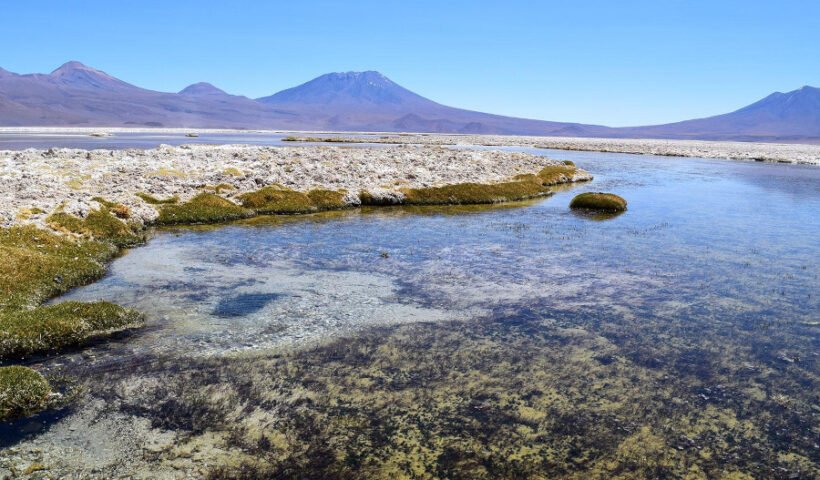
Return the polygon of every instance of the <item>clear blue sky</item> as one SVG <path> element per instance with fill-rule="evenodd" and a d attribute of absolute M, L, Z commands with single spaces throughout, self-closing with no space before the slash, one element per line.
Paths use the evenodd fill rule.
<path fill-rule="evenodd" d="M 690 0 L 553 1 L 311 1 L 265 2 L 28 0 L 3 2 L 0 35 L 0 67 L 19 73 L 48 72 L 67 60 L 78 60 L 142 87 L 174 92 L 193 82 L 208 81 L 232 93 L 255 97 L 267 95 L 330 71 L 377 70 L 411 90 L 447 105 L 531 118 L 606 124 L 615 126 L 666 122 L 728 112 L 775 91 L 788 91 L 808 84 L 820 87 L 820 1 Z"/>

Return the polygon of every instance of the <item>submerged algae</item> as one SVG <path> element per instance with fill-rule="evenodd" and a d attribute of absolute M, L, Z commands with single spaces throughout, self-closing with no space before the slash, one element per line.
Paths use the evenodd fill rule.
<path fill-rule="evenodd" d="M 784 446 L 773 439 L 771 429 L 790 421 L 790 415 L 770 399 L 755 400 L 741 407 L 726 401 L 689 401 L 701 384 L 679 370 L 680 354 L 672 350 L 670 365 L 647 366 L 636 356 L 635 345 L 621 343 L 615 329 L 603 335 L 593 332 L 596 316 L 589 318 L 588 325 L 566 325 L 561 312 L 523 310 L 520 314 L 470 322 L 422 323 L 373 330 L 352 338 L 340 339 L 310 350 L 240 358 L 203 360 L 180 370 L 171 359 L 148 363 L 137 374 L 151 379 L 162 373 L 164 382 L 138 382 L 139 388 L 122 389 L 117 381 L 102 395 L 125 411 L 148 418 L 155 428 L 187 432 L 178 452 L 186 452 L 185 443 L 202 446 L 217 432 L 228 432 L 217 441 L 221 455 L 209 478 L 561 478 L 572 479 L 687 478 L 782 477 L 776 472 L 800 472 L 798 478 L 811 478 L 819 472 L 811 463 L 811 442 L 791 442 L 792 458 L 778 454 Z M 582 323 L 588 312 L 567 314 Z M 747 381 L 738 379 L 725 385 L 729 390 Z M 127 374 L 121 381 L 134 382 Z"/>

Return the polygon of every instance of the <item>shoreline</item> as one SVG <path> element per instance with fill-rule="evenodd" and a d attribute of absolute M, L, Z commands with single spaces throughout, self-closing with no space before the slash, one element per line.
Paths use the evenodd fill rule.
<path fill-rule="evenodd" d="M 0 420 L 36 412 L 54 401 L 48 380 L 35 370 L 18 366 L 16 360 L 39 354 L 59 355 L 63 350 L 118 331 L 144 325 L 143 313 L 107 302 L 68 302 L 52 305 L 43 303 L 75 287 L 90 284 L 103 276 L 109 263 L 120 250 L 145 244 L 146 225 L 216 224 L 265 215 L 297 215 L 362 206 L 491 204 L 549 196 L 553 185 L 591 180 L 593 176 L 571 164 L 529 154 L 485 151 L 456 151 L 435 147 L 400 147 L 360 149 L 317 147 L 309 148 L 189 145 L 148 150 L 99 150 L 57 149 L 0 152 L 0 251 L 9 258 L 0 268 L 0 377 Z"/>
<path fill-rule="evenodd" d="M 546 166 L 560 166 L 561 162 L 530 154 L 494 151 L 462 151 L 426 146 L 400 146 L 367 149 L 319 146 L 311 147 L 265 147 L 241 145 L 186 145 L 178 147 L 165 146 L 155 149 L 98 150 L 60 149 L 16 151 L 0 151 L 0 226 L 31 224 L 45 228 L 47 217 L 58 210 L 79 217 L 85 217 L 101 205 L 95 198 L 126 206 L 131 220 L 144 224 L 152 223 L 159 217 L 158 207 L 136 195 L 144 194 L 161 199 L 175 198 L 183 203 L 204 191 L 219 190 L 218 194 L 235 202 L 241 195 L 271 185 L 302 191 L 325 189 L 344 193 L 343 203 L 347 206 L 359 206 L 361 192 L 367 191 L 375 197 L 401 199 L 403 189 L 419 189 L 466 183 L 488 184 L 509 181 L 514 175 L 535 173 Z M 589 175 L 579 170 L 573 181 L 589 179 Z"/>
<path fill-rule="evenodd" d="M 194 133 L 204 135 L 215 134 L 290 135 L 322 141 L 332 138 L 342 138 L 341 143 L 371 143 L 429 145 L 516 146 L 575 151 L 725 159 L 811 165 L 820 165 L 820 144 L 729 141 L 717 141 L 670 139 L 650 139 L 497 135 L 451 134 L 407 132 L 352 132 L 255 129 L 161 128 L 102 127 L 0 127 L 0 135 L 82 136 L 107 136 L 113 134 L 185 134 Z"/>

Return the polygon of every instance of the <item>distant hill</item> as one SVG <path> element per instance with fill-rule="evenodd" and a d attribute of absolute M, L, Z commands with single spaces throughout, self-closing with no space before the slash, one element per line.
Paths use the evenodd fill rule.
<path fill-rule="evenodd" d="M 806 86 L 800 89 L 786 93 L 776 92 L 755 103 L 730 113 L 711 117 L 655 126 L 618 129 L 625 135 L 667 138 L 690 138 L 720 140 L 788 141 L 813 140 L 820 138 L 820 88 Z"/>
<path fill-rule="evenodd" d="M 317 130 L 360 131 L 405 131 L 449 133 L 510 134 L 583 137 L 674 138 L 775 141 L 820 141 L 820 89 L 809 87 L 787 93 L 775 93 L 747 107 L 724 115 L 663 125 L 622 128 L 516 118 L 472 111 L 442 105 L 408 90 L 375 71 L 325 74 L 301 85 L 256 100 L 230 94 L 206 82 L 193 84 L 175 94 L 143 89 L 78 62 L 68 62 L 49 74 L 15 74 L 0 68 L 0 126 L 127 126 Z"/>
<path fill-rule="evenodd" d="M 374 131 L 415 131 L 449 133 L 490 133 L 513 134 L 549 135 L 571 124 L 508 117 L 477 112 L 445 106 L 423 97 L 397 84 L 377 71 L 325 74 L 301 85 L 257 100 L 262 103 L 274 106 L 282 110 L 297 112 L 305 118 L 311 118 L 318 129 L 332 129 Z M 605 126 L 577 125 L 587 133 L 603 133 L 608 130 Z"/>
<path fill-rule="evenodd" d="M 214 88 L 209 94 L 203 94 L 205 89 L 201 85 L 184 94 L 158 92 L 140 88 L 115 78 L 103 72 L 76 62 L 68 62 L 49 74 L 34 74 L 20 75 L 4 71 L 0 73 L 0 125 L 9 126 L 107 126 L 194 127 L 275 128 L 281 124 L 269 107 L 248 98 L 228 95 Z M 214 95 L 214 90 L 223 93 Z"/>

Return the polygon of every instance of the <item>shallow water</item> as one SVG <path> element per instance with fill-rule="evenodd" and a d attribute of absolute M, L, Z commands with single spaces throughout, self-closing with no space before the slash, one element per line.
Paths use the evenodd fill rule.
<path fill-rule="evenodd" d="M 258 219 L 225 227 L 158 231 L 150 243 L 115 260 L 106 278 L 57 300 L 106 300 L 138 308 L 148 315 L 148 328 L 127 338 L 44 363 L 42 369 L 68 368 L 103 384 L 130 378 L 171 375 L 169 363 L 247 353 L 261 354 L 284 347 L 310 348 L 333 339 L 391 335 L 372 328 L 428 322 L 431 338 L 448 333 L 456 321 L 458 335 L 483 338 L 489 325 L 502 325 L 487 340 L 502 346 L 519 342 L 520 326 L 534 338 L 546 331 L 584 331 L 610 346 L 595 358 L 608 367 L 615 357 L 625 359 L 637 374 L 669 379 L 672 398 L 655 399 L 658 408 L 682 400 L 680 410 L 688 415 L 712 405 L 754 423 L 765 417 L 779 433 L 764 432 L 755 444 L 769 455 L 795 451 L 810 463 L 817 463 L 818 348 L 820 344 L 820 169 L 801 166 L 515 148 L 575 162 L 596 176 L 590 184 L 562 188 L 550 199 L 500 207 L 396 208 L 341 212 L 297 218 Z M 603 220 L 568 210 L 571 197 L 585 191 L 610 191 L 627 198 L 628 212 Z M 803 476 L 808 471 L 760 453 L 744 443 L 730 462 L 753 471 Z M 789 398 L 790 420 L 777 423 L 774 404 L 777 394 Z M 647 389 L 638 382 L 616 394 L 624 399 Z M 149 357 L 154 367 L 128 372 Z M 750 388 L 766 392 L 765 399 L 751 400 Z M 610 373 L 607 386 L 625 379 Z M 618 447 L 601 440 L 600 451 Z M 148 407 L 132 404 L 131 408 L 144 412 Z"/>
<path fill-rule="evenodd" d="M 281 139 L 291 134 L 247 132 L 216 133 L 204 132 L 195 137 L 188 137 L 186 133 L 112 132 L 106 136 L 93 136 L 88 133 L 71 131 L 58 133 L 45 132 L 25 133 L 0 133 L 0 150 L 22 150 L 30 148 L 43 149 L 54 148 L 101 149 L 149 149 L 164 145 L 203 144 L 245 144 L 267 146 L 299 145 L 303 143 L 283 142 Z M 365 134 L 357 136 L 370 136 Z M 101 128 L 101 133 L 106 130 Z M 197 128 L 190 131 L 196 132 Z"/>

